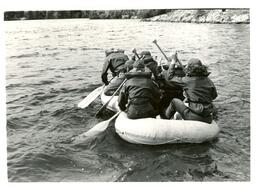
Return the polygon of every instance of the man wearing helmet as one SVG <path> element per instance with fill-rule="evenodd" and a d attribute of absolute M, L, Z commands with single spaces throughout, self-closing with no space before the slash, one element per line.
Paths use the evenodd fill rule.
<path fill-rule="evenodd" d="M 105 52 L 106 56 L 103 67 L 101 75 L 102 82 L 107 86 L 104 90 L 104 93 L 107 95 L 112 95 L 115 91 L 120 85 L 123 81 L 125 79 L 124 74 L 126 71 L 125 62 L 129 59 L 127 55 L 124 54 L 124 50 L 119 49 L 115 49 L 111 48 L 113 49 L 107 50 Z M 108 70 L 110 70 L 114 79 L 109 83 L 107 75 L 108 75 Z"/>

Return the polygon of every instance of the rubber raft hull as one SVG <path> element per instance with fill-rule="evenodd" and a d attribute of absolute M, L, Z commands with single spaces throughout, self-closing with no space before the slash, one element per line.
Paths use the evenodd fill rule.
<path fill-rule="evenodd" d="M 138 119 L 134 120 L 127 118 L 126 113 L 122 112 L 117 118 L 115 124 L 115 129 L 118 135 L 123 139 L 131 143 L 139 144 L 152 145 L 156 145 L 176 143 L 200 143 L 212 140 L 218 136 L 220 129 L 214 120 L 211 125 L 204 122 L 187 120 L 170 120 L 150 118 Z M 120 111 L 117 100 L 119 96 L 114 96 L 112 100 L 108 104 L 107 108 L 115 112 Z M 106 96 L 103 92 L 100 99 L 104 105 L 112 96 Z"/>
<path fill-rule="evenodd" d="M 120 111 L 118 104 L 118 96 L 114 96 L 112 100 L 108 103 L 107 108 L 112 111 L 116 112 Z M 108 96 L 103 93 L 105 92 L 102 92 L 101 95 L 101 100 L 104 105 L 111 97 L 112 96 Z"/>
<path fill-rule="evenodd" d="M 220 129 L 215 121 L 210 124 L 198 121 L 184 120 L 170 120 L 150 118 L 146 118 L 133 120 L 128 118 L 125 112 L 121 112 L 117 118 L 115 124 L 115 128 L 118 135 L 123 139 L 131 143 L 139 144 L 152 145 L 156 145 L 176 143 L 201 143 L 207 141 L 213 140 L 219 135 Z"/>

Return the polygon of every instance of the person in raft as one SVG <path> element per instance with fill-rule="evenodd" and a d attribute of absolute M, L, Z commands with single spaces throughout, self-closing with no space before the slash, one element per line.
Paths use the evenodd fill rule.
<path fill-rule="evenodd" d="M 128 59 L 129 59 L 127 55 L 124 54 L 124 50 L 120 49 L 115 49 L 111 48 L 113 49 L 107 50 L 105 52 L 106 57 L 105 59 L 101 75 L 102 82 L 106 85 L 106 88 L 104 90 L 104 94 L 107 95 L 111 96 L 117 89 L 124 80 L 125 78 L 124 74 L 126 71 L 126 69 L 124 65 Z M 113 78 L 114 77 L 109 83 L 108 79 L 108 71 L 109 69 L 112 73 Z"/>
<path fill-rule="evenodd" d="M 167 70 L 163 69 L 160 75 L 158 82 L 159 85 L 162 93 L 161 96 L 160 106 L 160 110 L 165 110 L 169 105 L 172 100 L 172 99 L 177 98 L 181 100 L 184 100 L 183 92 L 184 84 L 181 78 L 185 76 L 185 73 L 183 69 L 183 66 L 179 65 L 178 62 L 177 53 L 176 53 L 170 57 L 169 60 L 167 67 Z M 164 114 L 161 112 L 160 114 L 162 118 L 164 118 Z"/>
<path fill-rule="evenodd" d="M 217 96 L 217 92 L 216 88 L 214 84 L 208 77 L 210 73 L 207 70 L 207 68 L 199 59 L 193 58 L 189 60 L 187 65 L 185 69 L 186 76 L 182 79 L 184 83 L 184 93 L 186 100 L 184 101 L 188 103 L 187 107 L 180 99 L 174 98 L 169 105 L 165 111 L 165 117 L 168 119 L 172 118 L 176 111 L 179 113 L 184 120 L 193 120 L 200 121 L 208 123 L 211 123 L 213 119 L 214 106 L 212 102 Z"/>
<path fill-rule="evenodd" d="M 145 66 L 143 60 L 138 60 L 133 64 L 133 68 L 130 72 L 126 74 L 127 81 L 122 88 L 118 98 L 118 105 L 122 111 L 127 111 L 127 117 L 130 119 L 135 119 L 152 117 L 152 118 L 156 117 L 159 113 L 158 105 L 160 100 L 160 94 L 159 89 L 156 83 L 151 79 L 152 73 L 150 72 L 145 72 Z"/>
<path fill-rule="evenodd" d="M 153 73 L 154 79 L 155 80 L 157 80 L 159 75 L 158 64 L 151 55 L 150 51 L 142 51 L 140 54 L 140 56 L 142 59 L 146 67 Z"/>

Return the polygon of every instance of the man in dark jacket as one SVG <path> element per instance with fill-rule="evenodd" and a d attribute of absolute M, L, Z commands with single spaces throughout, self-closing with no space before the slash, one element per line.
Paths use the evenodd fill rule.
<path fill-rule="evenodd" d="M 168 107 L 165 111 L 165 116 L 170 119 L 175 113 L 177 111 L 181 116 L 185 120 L 195 120 L 210 123 L 212 122 L 213 116 L 214 106 L 212 102 L 217 96 L 217 91 L 215 86 L 212 81 L 208 77 L 209 73 L 206 66 L 202 64 L 200 60 L 194 58 L 189 60 L 187 67 L 185 68 L 186 76 L 182 79 L 185 85 L 184 90 L 184 94 L 186 98 L 186 102 L 188 103 L 188 108 L 180 99 L 174 98 Z"/>
<path fill-rule="evenodd" d="M 151 76 L 151 72 L 145 72 L 145 66 L 142 60 L 137 60 L 133 65 L 134 69 L 126 74 L 127 80 L 122 89 L 119 95 L 118 104 L 121 110 L 124 111 L 127 109 L 127 114 L 128 118 L 133 119 L 145 118 L 150 117 L 156 117 L 159 113 L 158 105 L 160 100 L 160 93 L 157 84 L 152 81 Z"/>
<path fill-rule="evenodd" d="M 160 106 L 161 111 L 165 110 L 169 105 L 172 100 L 172 99 L 177 98 L 181 100 L 184 100 L 183 92 L 184 84 L 184 83 L 181 78 L 185 76 L 185 73 L 180 65 L 177 65 L 177 60 L 176 56 L 169 59 L 171 60 L 171 61 L 168 66 L 168 70 L 163 71 L 160 75 L 158 82 L 159 85 L 162 91 Z M 161 116 L 164 117 L 163 113 L 161 113 Z"/>
<path fill-rule="evenodd" d="M 159 72 L 158 68 L 158 64 L 153 58 L 151 55 L 152 54 L 148 51 L 142 51 L 140 54 L 140 56 L 144 62 L 145 66 L 152 72 L 155 80 L 159 79 L 158 78 Z"/>
<path fill-rule="evenodd" d="M 107 95 L 112 95 L 115 91 L 120 85 L 123 81 L 125 79 L 124 74 L 126 71 L 125 62 L 129 59 L 127 55 L 124 54 L 124 50 L 116 49 L 118 50 L 112 49 L 105 51 L 106 55 L 105 61 L 103 67 L 101 75 L 102 81 L 107 87 L 104 89 L 104 93 Z M 114 77 L 110 83 L 109 83 L 107 75 L 108 75 L 108 71 L 109 69 L 112 73 L 113 78 Z"/>

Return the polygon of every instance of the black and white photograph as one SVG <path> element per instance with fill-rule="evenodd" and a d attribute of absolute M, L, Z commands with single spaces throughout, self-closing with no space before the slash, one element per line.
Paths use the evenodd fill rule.
<path fill-rule="evenodd" d="M 251 120 L 253 116 L 251 112 L 251 61 L 250 57 L 251 11 L 250 7 L 223 6 L 213 7 L 173 7 L 169 4 L 165 7 L 143 6 L 103 8 L 78 7 L 67 9 L 61 8 L 32 9 L 8 8 L 2 12 L 4 31 L 3 46 L 4 74 L 3 92 L 5 111 L 5 125 L 0 125 L 5 132 L 4 159 L 7 171 L 5 182 L 9 183 L 18 182 L 252 182 L 251 159 Z"/>

